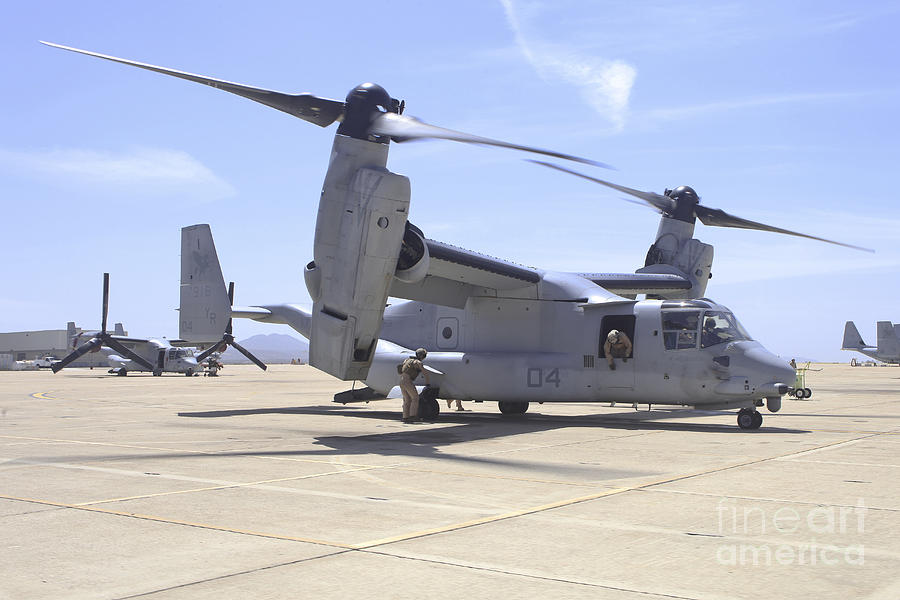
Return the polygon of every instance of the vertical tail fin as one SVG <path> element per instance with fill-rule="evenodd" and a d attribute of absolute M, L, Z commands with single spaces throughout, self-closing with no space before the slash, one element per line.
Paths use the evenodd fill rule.
<path fill-rule="evenodd" d="M 231 315 L 231 308 L 210 228 L 208 224 L 199 224 L 182 228 L 180 304 L 179 333 L 181 339 L 199 342 L 217 341 L 222 338 Z"/>
<path fill-rule="evenodd" d="M 858 349 L 866 346 L 865 342 L 862 339 L 853 321 L 847 321 L 845 325 L 843 340 L 842 345 L 842 349 Z"/>
<path fill-rule="evenodd" d="M 879 356 L 892 357 L 896 357 L 900 356 L 900 343 L 893 325 L 890 321 L 879 321 L 877 324 L 877 351 Z"/>

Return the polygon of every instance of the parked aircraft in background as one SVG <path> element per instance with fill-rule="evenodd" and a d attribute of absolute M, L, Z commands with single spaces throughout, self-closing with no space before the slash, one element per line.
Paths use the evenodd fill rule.
<path fill-rule="evenodd" d="M 175 348 L 166 340 L 133 338 L 114 335 L 106 331 L 109 296 L 109 273 L 103 273 L 102 323 L 100 332 L 94 332 L 89 341 L 77 347 L 66 357 L 50 366 L 55 374 L 86 353 L 102 351 L 107 354 L 107 361 L 111 367 L 110 372 L 123 376 L 132 371 L 145 371 L 157 376 L 165 372 L 176 372 L 190 376 L 198 371 L 198 362 L 194 357 L 192 348 Z"/>
<path fill-rule="evenodd" d="M 877 343 L 875 347 L 865 344 L 853 321 L 847 321 L 845 325 L 842 347 L 841 349 L 858 352 L 877 360 L 891 364 L 900 364 L 900 324 L 894 324 L 889 321 L 879 321 L 876 325 Z"/>

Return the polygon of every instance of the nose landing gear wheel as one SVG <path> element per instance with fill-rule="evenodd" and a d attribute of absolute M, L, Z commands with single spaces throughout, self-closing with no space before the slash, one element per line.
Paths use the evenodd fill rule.
<path fill-rule="evenodd" d="M 529 404 L 528 402 L 502 401 L 497 403 L 502 414 L 523 414 L 528 411 Z"/>
<path fill-rule="evenodd" d="M 763 420 L 762 415 L 757 411 L 745 408 L 742 408 L 737 415 L 737 421 L 738 425 L 741 429 L 750 430 L 758 429 L 761 425 Z"/>

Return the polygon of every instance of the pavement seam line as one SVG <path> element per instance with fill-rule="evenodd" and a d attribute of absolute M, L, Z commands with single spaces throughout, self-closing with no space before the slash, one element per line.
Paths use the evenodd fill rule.
<path fill-rule="evenodd" d="M 370 541 L 352 545 L 355 549 L 364 549 L 463 529 L 537 513 L 627 492 L 642 490 L 659 485 L 725 471 L 764 462 L 771 461 L 815 450 L 823 449 L 851 442 L 870 438 L 881 434 L 872 434 L 851 440 L 844 440 L 823 445 L 816 448 L 793 452 L 782 455 L 762 458 L 731 465 L 683 475 L 678 475 L 629 487 L 616 488 L 595 494 L 505 513 L 441 527 L 433 528 Z"/>
<path fill-rule="evenodd" d="M 266 533 L 193 522 L 150 515 L 146 515 L 106 509 L 38 499 L 22 498 L 0 494 L 0 499 L 4 499 L 31 503 L 109 515 L 118 516 L 162 523 L 178 525 L 250 536 L 306 543 L 349 550 L 354 549 L 352 545 L 343 543 Z"/>

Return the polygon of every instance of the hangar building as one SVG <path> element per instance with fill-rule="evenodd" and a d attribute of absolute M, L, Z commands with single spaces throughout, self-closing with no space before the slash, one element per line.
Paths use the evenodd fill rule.
<path fill-rule="evenodd" d="M 0 333 L 0 354 L 10 354 L 15 361 L 32 360 L 47 356 L 52 356 L 61 359 L 71 352 L 75 347 L 88 341 L 96 331 L 86 330 L 76 326 L 74 322 L 69 322 L 67 329 Z M 100 366 L 104 367 L 108 366 L 103 352 L 87 353 L 69 366 L 81 367 Z M 116 322 L 114 330 L 115 335 L 128 336 L 122 324 Z"/>

